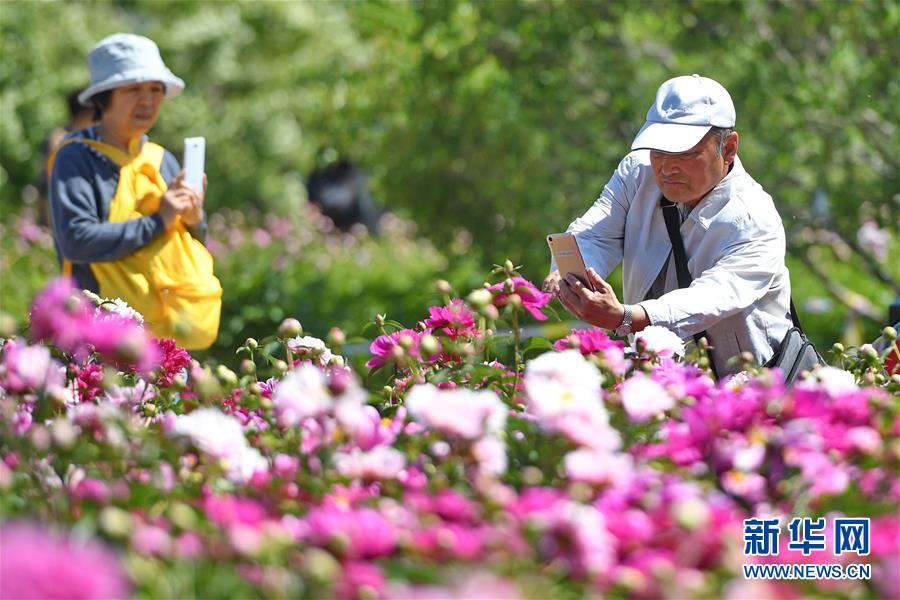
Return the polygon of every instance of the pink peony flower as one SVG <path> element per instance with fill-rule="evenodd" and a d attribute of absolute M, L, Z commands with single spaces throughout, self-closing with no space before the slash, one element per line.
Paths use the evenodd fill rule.
<path fill-rule="evenodd" d="M 522 301 L 522 305 L 536 320 L 543 321 L 548 318 L 539 310 L 548 304 L 552 298 L 552 294 L 546 293 L 541 291 L 530 282 L 524 278 L 516 276 L 512 278 L 513 288 L 513 293 L 517 294 Z M 493 294 L 493 302 L 494 306 L 501 308 L 506 305 L 511 293 L 506 291 L 506 285 L 504 281 L 488 288 Z"/>
<path fill-rule="evenodd" d="M 63 366 L 52 358 L 48 348 L 38 345 L 30 346 L 26 344 L 24 340 L 16 338 L 6 341 L 2 348 L 2 369 L 0 369 L 0 387 L 10 392 L 17 393 L 42 391 L 55 388 L 60 388 L 65 384 Z"/>
<path fill-rule="evenodd" d="M 75 384 L 80 402 L 91 402 L 103 393 L 102 385 L 103 381 L 103 367 L 96 363 L 88 363 L 81 367 L 77 365 L 70 365 L 75 374 Z"/>
<path fill-rule="evenodd" d="M 419 345 L 423 333 L 408 329 L 402 329 L 398 331 L 387 335 L 380 336 L 374 340 L 370 346 L 370 352 L 375 356 L 367 362 L 365 366 L 369 368 L 377 368 L 395 361 L 397 356 L 401 351 L 411 356 L 415 357 L 419 357 Z M 403 350 L 402 346 L 407 342 L 409 345 L 408 349 Z"/>
<path fill-rule="evenodd" d="M 662 386 L 653 379 L 639 373 L 622 383 L 620 393 L 623 405 L 627 413 L 632 420 L 638 422 L 643 422 L 674 407 L 674 400 Z"/>
<path fill-rule="evenodd" d="M 130 583 L 116 555 L 94 541 L 79 542 L 56 534 L 35 525 L 19 522 L 8 522 L 0 526 L 0 598 L 48 600 L 58 598 L 71 598 L 104 600 L 131 596 Z"/>

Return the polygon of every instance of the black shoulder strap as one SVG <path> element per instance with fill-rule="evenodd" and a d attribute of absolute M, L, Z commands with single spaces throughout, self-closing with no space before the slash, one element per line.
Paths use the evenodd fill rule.
<path fill-rule="evenodd" d="M 686 255 L 682 238 L 680 232 L 681 221 L 677 205 L 663 197 L 659 200 L 662 208 L 667 231 L 672 245 L 679 288 L 688 288 L 693 280 L 688 268 Z M 706 330 L 693 335 L 695 342 L 699 344 L 700 339 L 705 337 L 709 340 Z M 712 372 L 718 379 L 718 373 L 711 355 L 709 355 L 710 365 Z"/>

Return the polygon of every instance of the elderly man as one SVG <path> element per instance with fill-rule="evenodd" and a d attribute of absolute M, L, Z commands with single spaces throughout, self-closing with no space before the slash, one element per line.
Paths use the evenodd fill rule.
<path fill-rule="evenodd" d="M 735 109 L 729 93 L 717 81 L 696 75 L 676 77 L 662 84 L 631 149 L 591 208 L 567 228 L 574 233 L 588 268 L 589 282 L 583 282 L 570 273 L 561 278 L 554 263 L 544 283 L 544 291 L 557 292 L 563 305 L 579 319 L 624 335 L 655 325 L 666 327 L 686 339 L 704 331 L 712 347 L 711 357 L 718 376 L 736 372 L 741 367 L 732 357 L 748 351 L 760 365 L 773 355 L 791 324 L 789 275 L 785 263 L 785 232 L 772 199 L 745 170 L 737 155 L 739 137 L 735 127 Z M 681 233 L 690 285 L 679 285 L 678 266 L 662 206 L 670 203 L 672 234 Z M 623 304 L 604 279 L 621 261 L 623 265 Z"/>

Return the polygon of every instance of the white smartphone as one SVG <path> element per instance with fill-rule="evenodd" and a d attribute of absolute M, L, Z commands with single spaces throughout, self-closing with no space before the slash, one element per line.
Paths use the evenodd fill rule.
<path fill-rule="evenodd" d="M 205 137 L 192 137 L 184 139 L 184 155 L 183 166 L 186 172 L 184 182 L 202 195 L 203 192 L 203 177 L 205 165 Z"/>
<path fill-rule="evenodd" d="M 565 277 L 569 273 L 575 274 L 587 288 L 595 291 L 587 274 L 587 270 L 581 253 L 574 235 L 570 233 L 556 233 L 547 235 L 548 244 L 555 260 L 561 277 Z"/>

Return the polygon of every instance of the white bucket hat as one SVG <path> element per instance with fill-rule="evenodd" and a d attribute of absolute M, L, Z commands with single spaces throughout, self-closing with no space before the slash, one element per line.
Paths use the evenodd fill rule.
<path fill-rule="evenodd" d="M 655 102 L 648 111 L 646 121 L 632 143 L 632 150 L 648 149 L 671 153 L 685 152 L 695 146 L 713 126 L 723 128 L 734 128 L 736 119 L 734 104 L 727 90 L 714 80 L 695 74 L 688 76 L 675 77 L 663 83 L 658 90 Z"/>
<path fill-rule="evenodd" d="M 88 57 L 91 85 L 79 94 L 78 99 L 81 104 L 88 105 L 91 97 L 101 92 L 127 85 L 149 81 L 161 81 L 165 86 L 167 97 L 175 97 L 186 87 L 184 81 L 173 74 L 164 64 L 157 46 L 153 41 L 145 37 L 132 34 L 120 33 L 105 38 L 92 49 Z"/>

